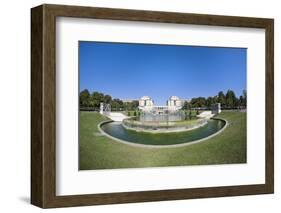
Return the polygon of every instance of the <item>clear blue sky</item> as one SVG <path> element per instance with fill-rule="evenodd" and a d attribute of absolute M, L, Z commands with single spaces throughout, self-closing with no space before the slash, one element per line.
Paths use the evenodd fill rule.
<path fill-rule="evenodd" d="M 244 48 L 227 48 L 188 46 L 170 45 L 136 44 L 97 42 L 79 41 L 79 48 L 80 91 L 87 89 L 91 92 L 96 91 L 111 95 L 113 98 L 128 99 L 137 99 L 145 95 L 152 97 L 156 104 L 165 104 L 169 96 L 176 95 L 183 99 L 189 99 L 200 96 L 205 97 L 216 95 L 220 90 L 225 92 L 229 89 L 234 90 L 236 96 L 242 95 L 242 89 L 246 89 L 246 60 L 247 50 Z"/>

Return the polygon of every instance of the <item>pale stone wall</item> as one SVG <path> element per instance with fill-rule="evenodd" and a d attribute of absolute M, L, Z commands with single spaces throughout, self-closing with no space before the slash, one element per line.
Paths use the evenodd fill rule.
<path fill-rule="evenodd" d="M 147 96 L 143 96 L 139 101 L 139 107 L 140 109 L 145 111 L 150 110 L 151 110 L 154 104 L 152 99 L 151 98 Z"/>
<path fill-rule="evenodd" d="M 183 101 L 181 100 L 176 96 L 172 96 L 168 99 L 167 104 L 166 106 L 154 106 L 153 100 L 149 97 L 147 96 L 143 96 L 139 101 L 139 109 L 143 110 L 144 111 L 148 111 L 152 110 L 161 111 L 165 110 L 174 111 L 181 109 L 183 105 Z"/>

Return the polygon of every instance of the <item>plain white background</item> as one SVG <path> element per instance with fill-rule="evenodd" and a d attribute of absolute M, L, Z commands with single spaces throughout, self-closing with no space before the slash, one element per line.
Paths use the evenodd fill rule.
<path fill-rule="evenodd" d="M 249 1 L 237 0 L 233 1 L 223 0 L 195 0 L 191 1 L 173 0 L 166 1 L 162 0 L 141 0 L 137 1 L 131 0 L 122 0 L 116 1 L 112 0 L 86 1 L 65 0 L 44 2 L 35 0 L 17 1 L 1 1 L 0 14 L 1 18 L 0 61 L 0 92 L 1 96 L 0 113 L 0 132 L 1 142 L 0 155 L 1 161 L 0 188 L 1 212 L 19 211 L 24 212 L 38 212 L 42 210 L 29 204 L 30 175 L 30 8 L 43 3 L 50 3 L 108 7 L 139 9 L 212 14 L 275 18 L 275 151 L 275 195 L 244 196 L 238 197 L 202 199 L 134 204 L 127 204 L 91 207 L 84 207 L 53 209 L 48 211 L 62 212 L 66 211 L 73 212 L 142 212 L 146 211 L 177 212 L 201 212 L 205 211 L 212 212 L 250 212 L 257 211 L 278 212 L 281 197 L 280 175 L 280 147 L 279 142 L 281 138 L 280 131 L 280 123 L 281 119 L 280 106 L 281 102 L 280 91 L 281 87 L 280 64 L 277 59 L 280 58 L 280 40 L 281 18 L 279 1 Z"/>

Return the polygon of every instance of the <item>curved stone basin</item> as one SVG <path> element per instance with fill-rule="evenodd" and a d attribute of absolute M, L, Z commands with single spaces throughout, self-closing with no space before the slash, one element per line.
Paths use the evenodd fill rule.
<path fill-rule="evenodd" d="M 135 120 L 135 118 L 127 118 L 122 121 L 122 123 L 123 127 L 129 130 L 140 131 L 138 132 L 158 133 L 181 132 L 182 131 L 192 130 L 203 126 L 207 124 L 207 119 L 201 119 L 187 120 L 171 122 L 159 122 L 143 121 Z"/>
<path fill-rule="evenodd" d="M 207 124 L 201 127 L 196 129 L 183 132 L 163 133 L 154 133 L 140 132 L 129 130 L 123 127 L 122 122 L 107 122 L 100 125 L 100 129 L 107 135 L 113 139 L 122 142 L 127 142 L 135 144 L 154 145 L 169 145 L 182 144 L 192 142 L 206 138 L 217 133 L 226 125 L 226 121 L 218 119 L 210 119 Z"/>

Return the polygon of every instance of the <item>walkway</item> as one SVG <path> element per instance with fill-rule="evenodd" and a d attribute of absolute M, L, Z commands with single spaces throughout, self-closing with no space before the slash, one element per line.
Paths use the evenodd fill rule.
<path fill-rule="evenodd" d="M 204 111 L 202 112 L 198 115 L 196 115 L 198 116 L 196 117 L 209 119 L 214 116 L 214 114 L 212 114 L 212 111 Z"/>
<path fill-rule="evenodd" d="M 109 115 L 104 115 L 107 116 L 109 118 L 114 121 L 122 121 L 127 118 L 129 117 L 119 112 L 110 112 Z"/>

